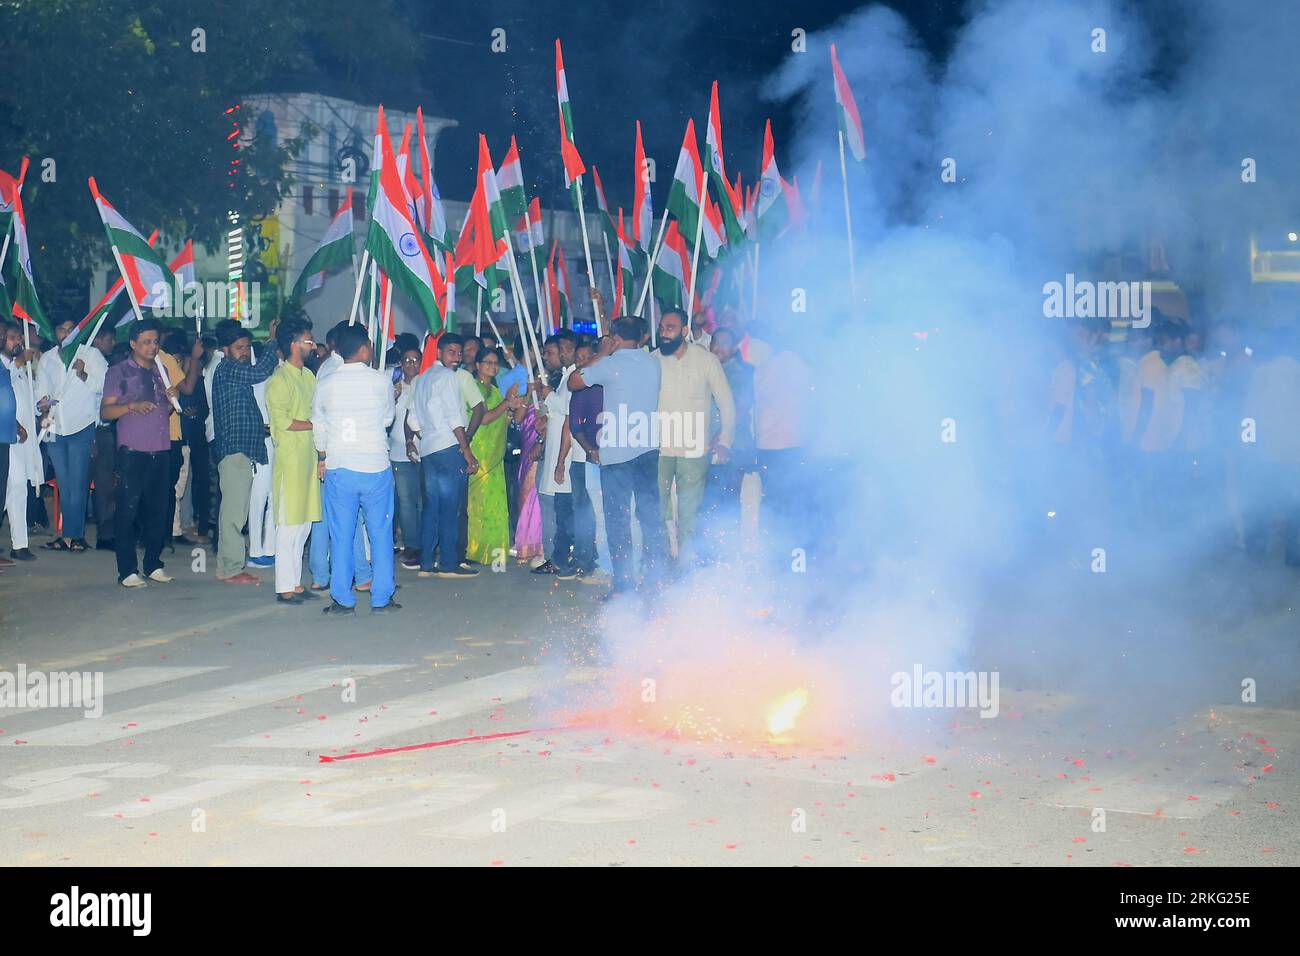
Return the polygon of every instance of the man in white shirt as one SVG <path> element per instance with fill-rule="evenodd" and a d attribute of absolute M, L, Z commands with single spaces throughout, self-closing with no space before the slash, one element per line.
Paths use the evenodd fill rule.
<path fill-rule="evenodd" d="M 38 411 L 49 424 L 48 450 L 58 483 L 61 518 L 61 536 L 45 546 L 47 550 L 82 551 L 88 547 L 84 539 L 90 479 L 90 464 L 107 363 L 98 350 L 87 346 L 78 347 L 70 366 L 65 366 L 57 344 L 38 365 L 35 384 Z M 62 342 L 77 325 L 68 319 L 55 327 L 56 342 Z"/>
<path fill-rule="evenodd" d="M 338 330 L 335 349 L 345 364 L 316 387 L 312 417 L 314 441 L 319 454 L 325 519 L 331 544 L 330 592 L 333 600 L 323 613 L 341 615 L 353 614 L 356 600 L 353 590 L 353 551 L 359 510 L 363 512 L 370 548 L 374 575 L 370 592 L 372 613 L 400 610 L 400 605 L 391 600 L 395 589 L 393 540 L 393 479 L 389 464 L 387 429 L 394 419 L 394 396 L 390 378 L 370 367 L 374 352 L 364 327 L 358 324 Z"/>
<path fill-rule="evenodd" d="M 253 394 L 267 432 L 265 442 L 267 463 L 253 463 L 253 480 L 250 490 L 250 508 L 248 520 L 249 550 L 249 564 L 260 567 L 275 567 L 276 522 L 272 502 L 274 455 L 274 445 L 269 432 L 270 421 L 266 398 L 267 380 L 253 386 Z M 274 343 L 269 341 L 260 347 L 274 348 Z"/>
<path fill-rule="evenodd" d="M 15 395 L 20 442 L 11 446 L 8 477 L 5 493 L 5 504 L 11 535 L 11 559 L 28 561 L 35 559 L 30 550 L 27 511 L 29 487 L 39 487 L 43 479 L 43 466 L 37 442 L 38 435 L 34 413 L 33 389 L 30 371 L 33 352 L 24 349 L 23 333 L 17 324 L 3 323 L 0 327 L 4 335 L 3 348 L 0 359 L 10 371 L 12 387 Z"/>
<path fill-rule="evenodd" d="M 462 544 L 458 510 L 468 474 L 478 470 L 478 462 L 470 449 L 466 405 L 456 371 L 461 358 L 462 338 L 454 333 L 445 333 L 439 340 L 438 362 L 416 378 L 414 396 L 405 422 L 409 433 L 408 454 L 420 463 L 423 493 L 420 576 L 454 578 L 475 576 L 478 570 L 459 563 Z M 438 556 L 437 568 L 434 562 L 435 550 Z"/>

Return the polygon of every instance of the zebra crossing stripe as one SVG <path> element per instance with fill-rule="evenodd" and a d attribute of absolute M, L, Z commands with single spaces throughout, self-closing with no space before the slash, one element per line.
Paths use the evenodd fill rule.
<path fill-rule="evenodd" d="M 225 666 L 192 667 L 188 666 L 147 666 L 145 667 L 130 667 L 106 672 L 104 676 L 104 692 L 105 696 L 181 679 L 221 669 Z M 44 709 L 35 707 L 22 707 L 18 708 L 5 708 L 2 713 L 4 717 Z"/>

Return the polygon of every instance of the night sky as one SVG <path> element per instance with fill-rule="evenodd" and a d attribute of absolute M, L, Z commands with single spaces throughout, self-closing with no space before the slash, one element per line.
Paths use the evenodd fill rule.
<path fill-rule="evenodd" d="M 467 200 L 473 184 L 478 132 L 486 132 L 495 162 L 499 164 L 512 134 L 517 135 L 528 188 L 549 207 L 563 203 L 554 79 L 554 39 L 562 40 L 578 147 L 587 165 L 599 167 L 612 208 L 631 208 L 635 119 L 641 119 L 647 152 L 660 165 L 653 203 L 661 211 L 687 117 L 694 115 L 702 144 L 711 80 L 718 79 L 729 173 L 742 172 L 747 183 L 757 179 L 763 120 L 772 116 L 778 161 L 794 120 L 780 105 L 760 98 L 763 82 L 790 52 L 791 31 L 799 26 L 811 34 L 831 25 L 858 7 L 851 4 L 812 0 L 796 3 L 761 0 L 747 3 L 649 2 L 636 5 L 576 0 L 485 0 L 471 4 L 431 4 L 424 0 L 401 0 L 402 13 L 419 39 L 424 62 L 417 76 L 397 76 L 385 70 L 382 57 L 367 57 L 346 84 L 331 76 L 320 83 L 321 90 L 410 110 L 422 103 L 428 113 L 455 118 L 461 125 L 440 137 L 435 172 L 441 192 L 446 198 Z M 890 5 L 907 17 L 923 44 L 941 58 L 962 20 L 962 0 L 894 0 Z M 493 53 L 490 34 L 498 26 L 506 31 L 507 52 Z"/>

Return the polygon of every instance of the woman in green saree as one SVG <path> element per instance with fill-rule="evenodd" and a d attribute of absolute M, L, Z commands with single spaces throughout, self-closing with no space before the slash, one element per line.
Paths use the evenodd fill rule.
<path fill-rule="evenodd" d="M 519 402 L 515 385 L 504 398 L 494 383 L 501 362 L 495 349 L 482 349 L 476 357 L 475 381 L 484 398 L 486 411 L 481 423 L 471 440 L 471 449 L 479 463 L 479 470 L 468 478 L 468 533 L 466 557 L 471 561 L 486 565 L 505 561 L 510 547 L 509 521 L 504 470 L 509 410 Z"/>

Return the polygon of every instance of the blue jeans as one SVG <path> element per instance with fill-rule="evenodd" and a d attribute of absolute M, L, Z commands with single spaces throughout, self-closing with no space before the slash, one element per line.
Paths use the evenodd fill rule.
<path fill-rule="evenodd" d="M 634 587 L 631 517 L 632 500 L 635 496 L 636 511 L 642 537 L 642 573 L 647 585 L 654 586 L 659 583 L 661 567 L 667 556 L 667 542 L 666 529 L 661 516 L 658 474 L 658 450 L 648 451 L 625 463 L 601 465 L 600 475 L 606 531 L 611 557 L 614 591 L 626 591 Z"/>
<path fill-rule="evenodd" d="M 392 463 L 395 486 L 396 510 L 396 522 L 401 532 L 404 548 L 419 549 L 421 539 L 421 506 L 420 467 L 418 462 L 405 461 Z"/>
<path fill-rule="evenodd" d="M 358 510 L 363 513 L 373 566 L 371 606 L 377 608 L 388 604 L 395 590 L 395 579 L 392 528 L 394 498 L 392 472 L 388 470 L 372 473 L 337 468 L 327 470 L 323 491 L 325 522 L 328 527 L 332 554 L 330 582 L 330 593 L 335 602 L 347 607 L 356 605 L 353 590 L 353 555 L 346 546 L 356 541 Z"/>
<path fill-rule="evenodd" d="M 596 529 L 593 503 L 587 489 L 585 463 L 573 463 L 570 468 L 571 493 L 573 541 L 573 562 L 575 566 L 590 571 L 596 567 Z"/>
<path fill-rule="evenodd" d="M 95 427 L 93 423 L 72 435 L 56 437 L 49 445 L 48 449 L 58 485 L 62 523 L 62 537 L 70 539 L 84 539 L 89 489 L 91 452 L 95 439 Z"/>
<path fill-rule="evenodd" d="M 453 570 L 458 566 L 460 543 L 459 510 L 462 490 L 465 486 L 465 458 L 457 444 L 446 449 L 423 456 L 420 465 L 423 493 L 421 548 L 421 570 L 434 571 L 434 553 L 436 548 L 439 556 L 438 569 L 446 571 Z"/>
<path fill-rule="evenodd" d="M 330 583 L 330 548 L 328 528 L 324 520 L 312 523 L 309 545 L 309 566 L 313 585 L 322 587 Z M 370 560 L 366 554 L 364 521 L 359 521 L 354 538 L 353 557 L 354 584 L 364 584 L 372 580 L 373 574 Z"/>

